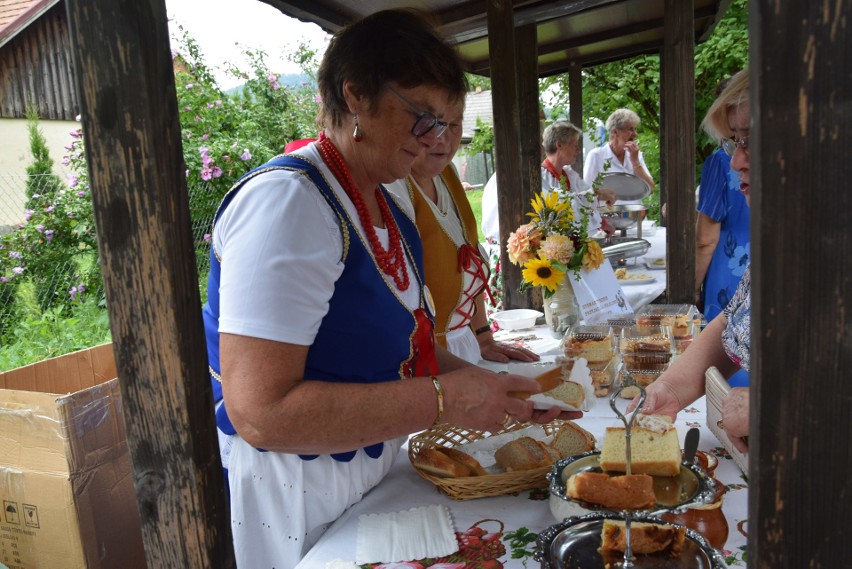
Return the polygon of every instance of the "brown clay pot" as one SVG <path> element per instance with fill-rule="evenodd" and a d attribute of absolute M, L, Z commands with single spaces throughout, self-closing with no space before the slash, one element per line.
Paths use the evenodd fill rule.
<path fill-rule="evenodd" d="M 715 549 L 722 549 L 727 540 L 729 532 L 729 526 L 722 510 L 723 498 L 726 488 L 720 483 L 716 483 L 716 493 L 712 502 L 708 504 L 689 509 L 682 514 L 668 513 L 661 517 L 666 521 L 682 525 L 699 532 Z"/>

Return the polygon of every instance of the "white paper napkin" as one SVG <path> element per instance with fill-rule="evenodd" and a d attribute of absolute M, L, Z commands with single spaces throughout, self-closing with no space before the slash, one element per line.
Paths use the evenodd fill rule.
<path fill-rule="evenodd" d="M 359 517 L 356 554 L 356 563 L 360 565 L 370 563 L 388 563 L 446 556 L 456 552 L 459 548 L 449 510 L 444 505 L 432 505 L 391 513 L 363 515 Z"/>

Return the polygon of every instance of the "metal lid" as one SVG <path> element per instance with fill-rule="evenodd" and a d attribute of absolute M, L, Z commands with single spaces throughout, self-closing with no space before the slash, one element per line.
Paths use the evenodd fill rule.
<path fill-rule="evenodd" d="M 615 193 L 618 200 L 639 200 L 647 196 L 651 193 L 651 187 L 645 180 L 633 174 L 622 172 L 610 172 L 601 174 L 600 183 L 600 188 L 605 188 L 612 189 Z"/>

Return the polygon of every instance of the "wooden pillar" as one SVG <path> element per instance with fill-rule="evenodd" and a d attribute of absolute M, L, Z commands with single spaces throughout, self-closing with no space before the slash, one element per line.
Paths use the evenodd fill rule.
<path fill-rule="evenodd" d="M 519 112 L 519 165 L 522 182 L 518 192 L 520 212 L 520 218 L 510 229 L 528 221 L 526 214 L 530 209 L 530 201 L 533 195 L 541 191 L 541 171 L 542 151 L 537 59 L 537 30 L 535 24 L 528 24 L 515 29 L 515 37 L 517 92 L 517 101 Z M 541 309 L 543 301 L 541 287 L 535 287 L 527 296 L 523 307 Z M 520 276 L 521 268 L 513 265 L 503 265 Z"/>
<path fill-rule="evenodd" d="M 582 73 L 582 66 L 574 62 L 570 62 L 568 70 L 569 92 L 569 114 L 570 122 L 585 132 L 583 121 L 583 104 Z M 577 155 L 575 162 L 571 167 L 582 177 L 583 173 L 584 147 L 584 137 L 581 137 L 580 142 L 581 151 Z"/>
<path fill-rule="evenodd" d="M 661 138 L 660 153 L 661 179 L 655 191 L 659 192 L 661 205 L 667 202 L 667 249 L 669 266 L 678 270 L 667 272 L 667 298 L 669 303 L 693 303 L 695 299 L 695 225 L 696 221 L 694 149 L 695 145 L 694 40 L 694 0 L 665 0 L 665 26 L 663 50 L 661 54 Z"/>
<path fill-rule="evenodd" d="M 852 16 L 852 0 L 825 3 L 752 1 L 749 5 L 751 131 L 749 139 L 751 198 L 752 303 L 749 494 L 749 565 L 762 568 L 849 567 L 850 538 L 841 528 L 852 528 L 852 493 L 849 489 L 849 474 L 852 469 L 852 416 L 849 411 L 849 371 L 852 367 L 852 278 L 852 194 L 848 188 L 852 173 L 852 142 L 847 134 L 852 128 L 851 36 L 841 31 Z"/>
<path fill-rule="evenodd" d="M 510 263 L 506 254 L 505 245 L 510 233 L 524 222 L 524 215 L 531 196 L 530 188 L 525 186 L 521 171 L 520 114 L 518 97 L 517 58 L 512 2 L 508 0 L 488 0 L 487 7 L 488 37 L 492 76 L 492 104 L 493 108 L 499 219 L 500 223 L 501 259 L 503 278 L 504 308 L 523 308 L 535 305 L 533 291 L 520 293 L 521 269 Z"/>
<path fill-rule="evenodd" d="M 234 567 L 229 518 L 214 422 L 194 256 L 165 2 L 138 2 L 134 0 L 69 0 L 67 8 L 101 257 L 113 342 L 148 566 L 167 568 Z"/>

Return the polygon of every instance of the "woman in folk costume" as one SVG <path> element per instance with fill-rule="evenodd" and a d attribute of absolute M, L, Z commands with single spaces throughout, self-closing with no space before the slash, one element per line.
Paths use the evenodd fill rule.
<path fill-rule="evenodd" d="M 432 308 L 423 282 L 422 247 L 412 216 L 382 185 L 408 176 L 413 162 L 422 151 L 436 145 L 447 126 L 443 118 L 453 103 L 465 97 L 466 83 L 456 54 L 417 13 L 405 10 L 380 11 L 339 31 L 330 42 L 318 73 L 323 130 L 318 140 L 288 155 L 280 156 L 244 176 L 226 196 L 214 221 L 211 267 L 204 317 L 223 465 L 228 471 L 234 550 L 240 568 L 293 567 L 334 520 L 384 478 L 407 436 L 443 421 L 473 429 L 493 431 L 515 419 L 546 421 L 573 414 L 533 411 L 530 402 L 509 396 L 511 390 L 539 392 L 538 383 L 519 376 L 501 376 L 468 364 L 433 344 Z"/>
<path fill-rule="evenodd" d="M 594 190 L 572 167 L 581 149 L 582 141 L 582 132 L 578 127 L 567 121 L 557 121 L 545 128 L 542 137 L 542 144 L 546 156 L 541 165 L 542 185 L 542 193 L 564 190 L 573 197 L 572 204 L 576 215 L 582 206 L 589 207 L 592 211 L 589 217 L 588 235 L 593 235 L 600 229 L 611 236 L 616 230 L 610 221 L 601 217 L 596 204 L 597 198 L 612 204 L 615 200 L 614 190 L 602 188 Z"/>
<path fill-rule="evenodd" d="M 407 180 L 398 182 L 397 192 L 407 193 L 414 205 L 417 225 L 423 242 L 425 280 L 435 300 L 435 337 L 438 344 L 446 347 L 453 354 L 471 363 L 476 363 L 483 359 L 504 362 L 514 359 L 524 361 L 534 361 L 540 358 L 527 349 L 494 340 L 485 310 L 484 297 L 488 275 L 488 261 L 479 249 L 475 218 L 452 160 L 458 149 L 461 140 L 464 103 L 463 99 L 452 106 L 447 118 L 448 129 L 435 146 L 424 151 L 414 162 L 411 175 Z"/>

